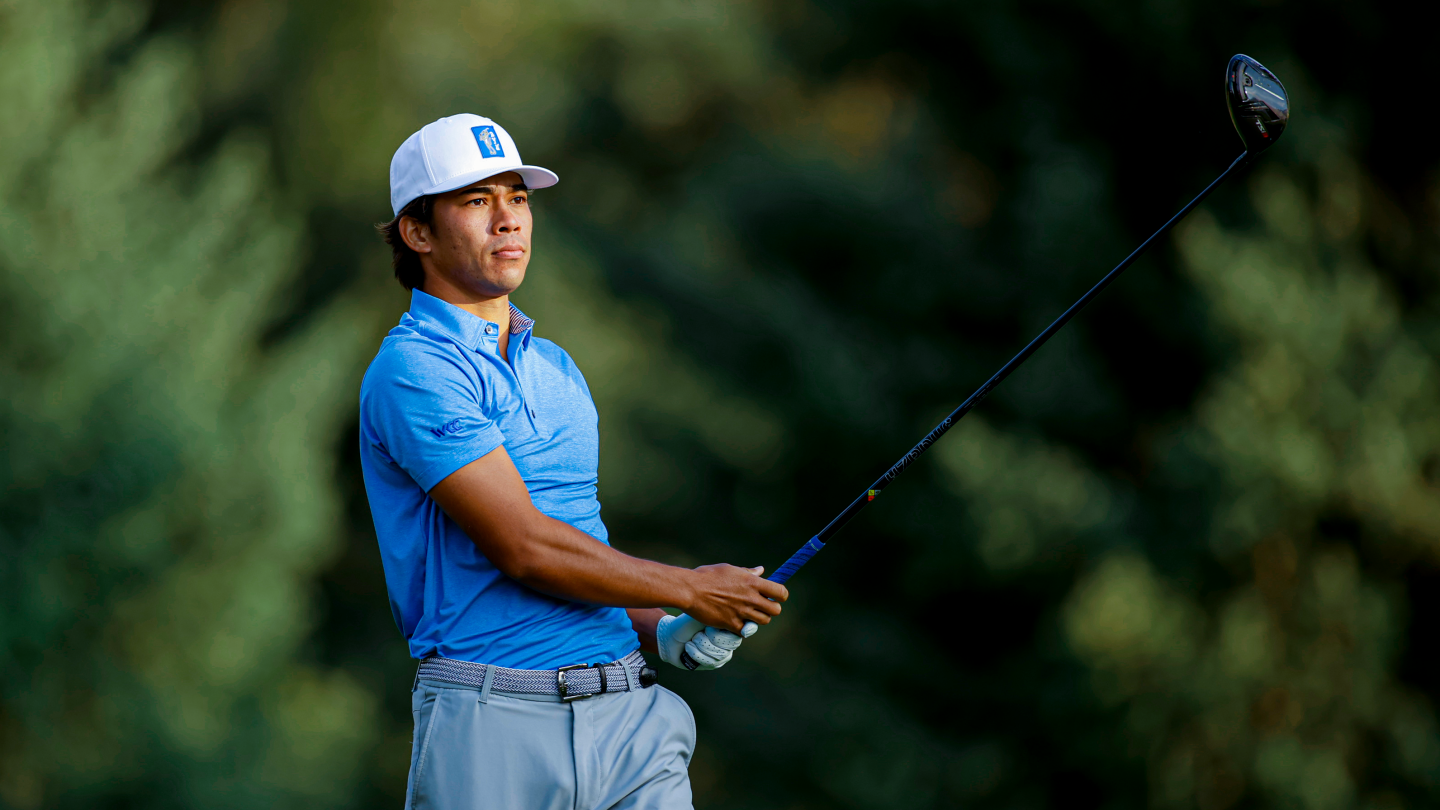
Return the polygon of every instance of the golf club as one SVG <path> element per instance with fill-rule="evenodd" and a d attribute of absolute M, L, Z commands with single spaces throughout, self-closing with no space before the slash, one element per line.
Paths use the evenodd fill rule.
<path fill-rule="evenodd" d="M 997 372 L 818 533 L 808 541 L 767 579 L 779 583 L 786 582 L 837 533 L 922 454 L 1043 345 L 1157 240 L 1169 231 L 1239 167 L 1254 159 L 1278 139 L 1286 127 L 1289 113 L 1287 92 L 1274 74 L 1254 59 L 1242 54 L 1232 57 L 1226 70 L 1225 93 L 1230 117 L 1245 146 L 1245 151 L 1207 187 L 1137 248 Z"/>
<path fill-rule="evenodd" d="M 1210 184 L 1112 270 L 998 371 L 899 460 L 766 579 L 778 583 L 785 583 L 912 463 L 1042 346 L 1156 241 L 1170 230 L 1236 170 L 1255 158 L 1277 140 L 1285 129 L 1289 117 L 1288 97 L 1283 86 L 1273 73 L 1251 57 L 1239 53 L 1229 60 L 1225 80 L 1225 97 L 1232 122 L 1246 149 Z M 696 665 L 688 655 L 682 652 L 681 661 L 687 668 L 694 669 Z"/>

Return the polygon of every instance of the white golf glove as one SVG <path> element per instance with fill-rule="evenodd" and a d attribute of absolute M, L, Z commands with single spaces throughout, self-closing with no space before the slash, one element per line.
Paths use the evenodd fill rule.
<path fill-rule="evenodd" d="M 676 667 L 698 670 L 711 670 L 720 668 L 729 661 L 744 639 L 753 635 L 759 629 L 755 622 L 746 622 L 739 635 L 722 629 L 707 627 L 697 620 L 685 614 L 666 616 L 658 622 L 656 630 L 657 645 L 662 660 Z M 681 661 L 683 652 L 697 666 L 691 667 Z"/>

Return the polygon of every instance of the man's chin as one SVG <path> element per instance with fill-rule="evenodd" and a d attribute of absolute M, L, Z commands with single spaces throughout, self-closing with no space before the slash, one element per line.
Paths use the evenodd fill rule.
<path fill-rule="evenodd" d="M 493 263 L 483 271 L 483 277 L 477 280 L 481 286 L 496 295 L 506 295 L 517 289 L 522 283 L 525 277 L 528 261 L 528 256 L 515 260 L 505 260 Z"/>

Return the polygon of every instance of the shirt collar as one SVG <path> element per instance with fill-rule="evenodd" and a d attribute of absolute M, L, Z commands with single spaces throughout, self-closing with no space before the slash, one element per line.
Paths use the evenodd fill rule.
<path fill-rule="evenodd" d="M 428 294 L 417 288 L 412 290 L 412 297 L 408 315 L 415 320 L 427 324 L 473 350 L 479 349 L 486 337 L 495 339 L 496 333 L 487 334 L 487 327 L 495 327 L 496 325 L 465 310 Z M 533 327 L 534 321 L 526 316 L 512 302 L 509 306 L 510 317 L 509 332 L 513 335 L 521 335 Z"/>

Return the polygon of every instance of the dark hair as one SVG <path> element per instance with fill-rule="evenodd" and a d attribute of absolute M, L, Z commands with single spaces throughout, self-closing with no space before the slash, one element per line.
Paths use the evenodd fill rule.
<path fill-rule="evenodd" d="M 431 224 L 434 211 L 434 195 L 426 195 L 417 198 L 406 205 L 394 219 L 376 226 L 386 243 L 392 247 L 392 261 L 395 277 L 406 290 L 423 289 L 424 274 L 419 255 L 405 243 L 400 228 L 400 222 L 403 217 L 409 216 L 426 225 Z"/>

